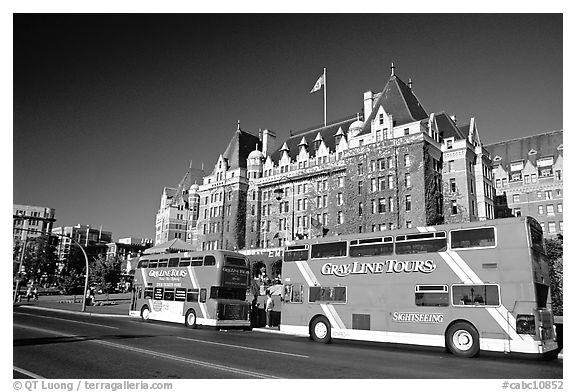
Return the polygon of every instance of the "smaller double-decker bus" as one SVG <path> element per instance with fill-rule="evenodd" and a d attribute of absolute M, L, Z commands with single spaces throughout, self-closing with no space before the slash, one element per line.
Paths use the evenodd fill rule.
<path fill-rule="evenodd" d="M 557 352 L 549 286 L 549 276 L 541 225 L 531 217 L 515 218 L 358 234 L 298 241 L 285 248 L 282 270 L 284 299 L 281 316 L 281 331 L 301 335 L 309 335 L 313 340 L 326 343 L 334 338 L 444 347 L 458 356 L 473 357 L 481 350 L 555 356 Z"/>
<path fill-rule="evenodd" d="M 129 314 L 146 320 L 156 320 L 182 323 L 191 328 L 201 325 L 219 327 L 242 327 L 248 329 L 250 325 L 249 314 L 249 303 L 245 300 L 249 282 L 249 267 L 245 256 L 237 253 L 223 250 L 213 250 L 211 251 L 146 255 L 140 257 L 135 273 L 132 298 Z"/>

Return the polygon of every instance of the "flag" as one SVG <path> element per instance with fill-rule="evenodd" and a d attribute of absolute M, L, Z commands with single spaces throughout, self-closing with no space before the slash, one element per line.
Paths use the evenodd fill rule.
<path fill-rule="evenodd" d="M 325 83 L 324 79 L 324 75 L 321 75 L 316 82 L 310 93 L 313 93 L 321 89 L 322 85 L 326 84 Z"/>
<path fill-rule="evenodd" d="M 311 220 L 311 224 L 314 228 L 318 229 L 322 228 L 322 226 L 321 222 L 312 217 Z"/>

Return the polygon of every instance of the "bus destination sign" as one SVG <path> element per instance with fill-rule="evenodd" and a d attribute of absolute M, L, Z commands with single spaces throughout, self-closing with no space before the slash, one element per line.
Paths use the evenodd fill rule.
<path fill-rule="evenodd" d="M 436 265 L 433 260 L 413 260 L 409 261 L 395 260 L 386 260 L 381 262 L 367 263 L 356 262 L 345 264 L 337 264 L 327 263 L 322 266 L 321 271 L 322 275 L 334 275 L 340 277 L 344 277 L 353 274 L 371 274 L 394 273 L 408 273 L 412 272 L 431 273 L 436 269 Z"/>

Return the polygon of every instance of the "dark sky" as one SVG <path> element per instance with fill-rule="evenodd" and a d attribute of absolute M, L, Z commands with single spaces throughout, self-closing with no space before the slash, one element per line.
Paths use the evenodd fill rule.
<path fill-rule="evenodd" d="M 563 55 L 563 20 L 561 14 L 465 14 L 422 14 L 238 15 L 101 14 L 97 15 L 15 14 L 14 19 L 14 65 L 13 202 L 56 208 L 56 226 L 86 224 L 112 231 L 114 239 L 129 236 L 154 238 L 155 217 L 164 186 L 176 186 L 192 161 L 193 167 L 210 171 L 236 129 L 238 119 L 243 130 L 257 134 L 260 127 L 275 130 L 280 140 L 288 137 L 290 130 L 299 130 L 323 123 L 323 93 L 308 93 L 325 66 L 327 70 L 328 122 L 361 111 L 364 91 L 381 91 L 389 77 L 391 61 L 396 65 L 396 74 L 406 82 L 412 77 L 414 92 L 428 113 L 446 111 L 463 124 L 475 116 L 483 143 L 488 143 L 562 129 Z"/>

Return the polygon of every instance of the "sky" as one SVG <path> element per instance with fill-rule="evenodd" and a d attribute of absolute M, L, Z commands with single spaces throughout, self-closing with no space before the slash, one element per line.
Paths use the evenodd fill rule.
<path fill-rule="evenodd" d="M 14 14 L 13 23 L 13 203 L 55 208 L 56 226 L 87 224 L 112 232 L 114 240 L 125 237 L 154 238 L 155 219 L 164 187 L 176 187 L 190 166 L 210 172 L 236 130 L 238 120 L 242 129 L 257 135 L 259 129 L 275 130 L 280 144 L 292 132 L 323 124 L 323 92 L 309 94 L 317 78 L 327 69 L 327 122 L 362 112 L 364 91 L 381 92 L 389 77 L 392 61 L 397 75 L 406 83 L 411 77 L 414 91 L 427 113 L 446 111 L 464 125 L 474 116 L 484 144 L 563 129 L 563 18 L 561 14 L 135 14 Z"/>

